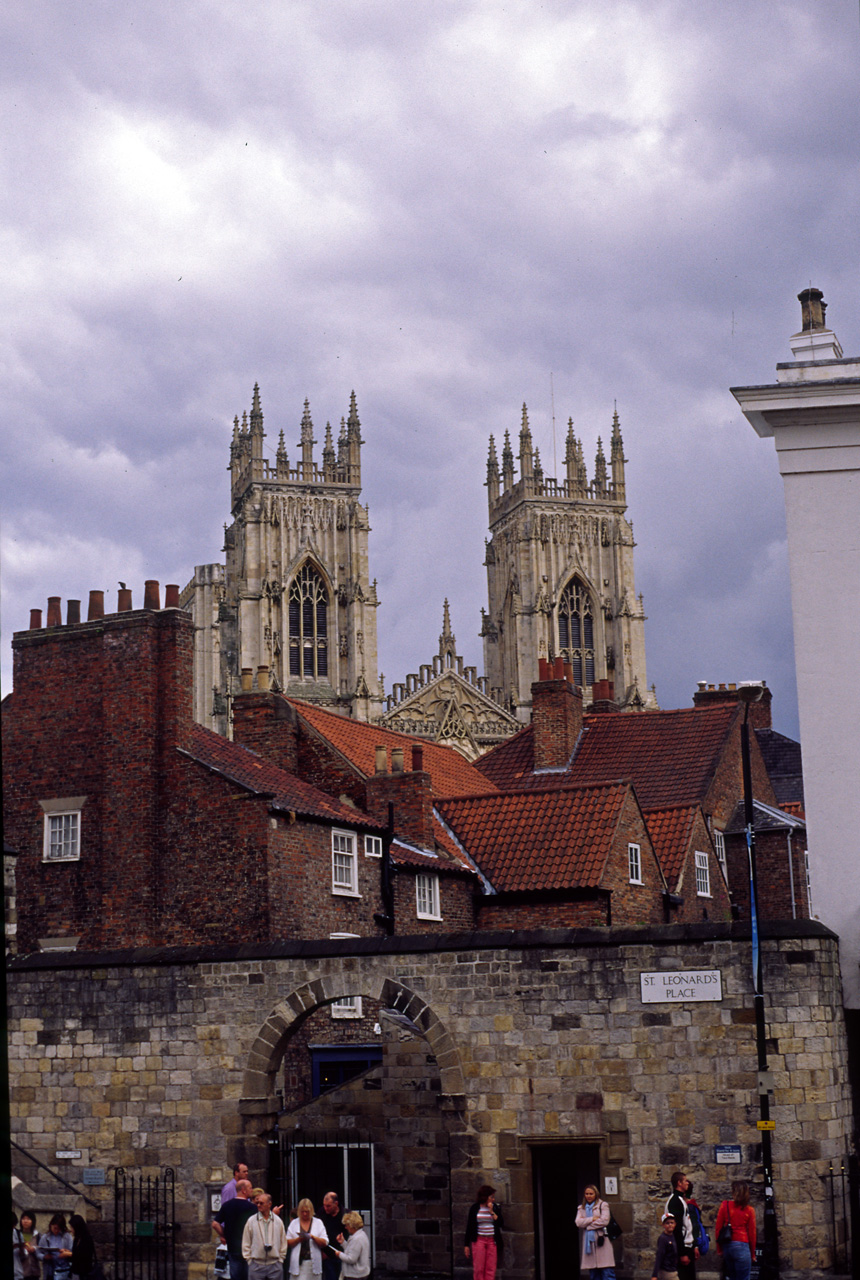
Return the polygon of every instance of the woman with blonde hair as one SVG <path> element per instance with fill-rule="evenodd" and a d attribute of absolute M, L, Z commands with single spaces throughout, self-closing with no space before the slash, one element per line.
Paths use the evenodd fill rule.
<path fill-rule="evenodd" d="M 322 1275 L 322 1266 L 323 1250 L 328 1247 L 328 1238 L 323 1222 L 315 1216 L 314 1205 L 310 1199 L 304 1198 L 299 1201 L 297 1208 L 297 1216 L 290 1223 L 287 1229 L 287 1245 L 289 1257 L 289 1274 L 302 1280 L 311 1280 Z"/>
<path fill-rule="evenodd" d="M 615 1263 L 613 1246 L 606 1232 L 611 1216 L 609 1206 L 600 1199 L 598 1188 L 590 1183 L 585 1189 L 583 1200 L 576 1213 L 575 1224 L 579 1228 L 581 1245 L 580 1273 L 585 1275 L 586 1280 L 615 1280 Z"/>
<path fill-rule="evenodd" d="M 350 1237 L 342 1250 L 332 1249 L 342 1263 L 341 1275 L 345 1280 L 363 1280 L 370 1275 L 370 1242 L 365 1232 L 363 1219 L 357 1211 L 349 1211 L 343 1215 L 343 1224 Z M 345 1238 L 342 1232 L 337 1238 L 339 1244 L 344 1245 Z"/>

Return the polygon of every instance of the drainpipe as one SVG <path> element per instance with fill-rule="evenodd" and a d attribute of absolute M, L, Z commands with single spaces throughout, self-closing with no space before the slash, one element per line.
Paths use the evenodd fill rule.
<path fill-rule="evenodd" d="M 787 833 L 787 844 L 788 862 L 790 886 L 792 913 L 792 918 L 796 920 L 797 916 L 793 869 L 793 858 L 792 849 L 791 828 Z"/>

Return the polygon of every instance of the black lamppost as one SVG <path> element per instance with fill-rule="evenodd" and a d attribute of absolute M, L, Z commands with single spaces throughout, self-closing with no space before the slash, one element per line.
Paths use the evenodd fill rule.
<path fill-rule="evenodd" d="M 759 1125 L 761 1140 L 765 1203 L 763 1244 L 760 1274 L 763 1280 L 774 1280 L 779 1274 L 779 1255 L 778 1232 L 774 1196 L 770 1108 L 769 1085 L 761 946 L 757 902 L 757 876 L 749 728 L 748 718 L 750 704 L 759 700 L 765 690 L 762 682 L 741 682 L 738 693 L 744 705 L 744 715 L 741 727 L 741 746 L 743 777 L 745 833 L 748 852 L 750 884 L 750 910 L 756 1040 L 758 1065 Z"/>

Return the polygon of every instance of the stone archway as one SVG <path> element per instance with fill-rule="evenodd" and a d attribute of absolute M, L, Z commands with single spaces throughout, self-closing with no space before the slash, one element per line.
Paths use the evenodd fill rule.
<path fill-rule="evenodd" d="M 267 1112 L 277 1113 L 275 1089 L 276 1075 L 291 1035 L 300 1023 L 318 1008 L 350 995 L 363 995 L 407 1016 L 422 1032 L 438 1063 L 443 1095 L 449 1109 L 459 1109 L 465 1102 L 464 1080 L 458 1052 L 452 1036 L 428 1003 L 403 983 L 386 976 L 364 974 L 359 966 L 358 972 L 325 974 L 301 985 L 276 1005 L 261 1027 L 249 1052 L 243 1082 L 243 1095 L 239 1105 L 240 1115 L 258 1117 Z"/>
<path fill-rule="evenodd" d="M 281 1156 L 278 1186 L 287 1198 L 301 1176 L 313 1186 L 323 1161 L 343 1159 L 344 1190 L 365 1150 L 374 1194 L 361 1211 L 371 1210 L 376 1263 L 382 1275 L 389 1269 L 402 1270 L 403 1258 L 412 1272 L 447 1273 L 453 1264 L 454 1229 L 450 1194 L 462 1167 L 477 1158 L 477 1136 L 471 1132 L 466 1112 L 464 1075 L 456 1042 L 431 1005 L 404 982 L 380 973 L 371 958 L 350 957 L 348 970 L 339 965 L 299 985 L 277 1003 L 259 1029 L 248 1053 L 239 1110 L 247 1151 L 257 1147 L 261 1159 Z M 400 1030 L 400 1044 L 388 1042 L 378 1084 L 365 1094 L 359 1081 L 336 1088 L 291 1111 L 280 1113 L 277 1088 L 285 1057 L 304 1040 L 314 1014 L 336 1001 L 359 996 L 407 1019 L 412 1029 Z"/>

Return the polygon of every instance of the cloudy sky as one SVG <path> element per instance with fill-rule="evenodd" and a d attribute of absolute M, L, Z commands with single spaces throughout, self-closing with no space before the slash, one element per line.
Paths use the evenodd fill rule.
<path fill-rule="evenodd" d="M 282 427 L 293 458 L 305 395 L 318 428 L 340 419 L 355 388 L 364 433 L 364 496 L 370 507 L 372 572 L 379 580 L 380 665 L 388 687 L 435 652 L 446 595 L 461 654 L 479 666 L 488 434 L 518 430 L 524 400 L 547 473 L 553 471 L 552 388 L 559 440 L 570 415 L 590 461 L 618 403 L 627 457 L 629 509 L 637 541 L 637 587 L 645 596 L 648 673 L 663 707 L 688 705 L 697 680 L 765 678 L 774 690 L 776 727 L 797 734 L 783 495 L 772 442 L 756 438 L 727 388 L 771 380 L 800 321 L 796 293 L 811 282 L 823 290 L 846 355 L 860 351 L 857 0 L 693 3 L 686 0 L 215 0 L 118 5 L 111 0 L 13 0 L 0 19 L 2 74 L 3 397 L 3 687 L 11 687 L 9 638 L 51 594 L 74 598 L 127 581 L 139 606 L 145 577 L 185 585 L 197 564 L 221 559 L 231 424 L 260 382 L 270 452 Z"/>

